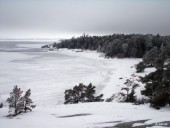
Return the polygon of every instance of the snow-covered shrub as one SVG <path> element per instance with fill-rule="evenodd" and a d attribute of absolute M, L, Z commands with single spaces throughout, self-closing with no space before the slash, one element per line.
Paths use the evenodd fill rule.
<path fill-rule="evenodd" d="M 65 104 L 70 103 L 74 103 L 83 102 L 85 99 L 84 100 L 85 96 L 85 92 L 86 86 L 81 83 L 80 82 L 79 86 L 74 86 L 73 89 L 65 90 Z"/>
<path fill-rule="evenodd" d="M 134 95 L 135 93 L 135 88 L 139 85 L 135 83 L 134 80 L 127 79 L 125 83 L 124 83 L 126 87 L 124 87 L 120 90 L 122 90 L 120 93 L 120 94 L 122 98 L 122 100 L 120 101 L 125 102 L 129 102 L 134 103 L 136 100 L 136 96 Z"/>
<path fill-rule="evenodd" d="M 10 96 L 7 100 L 7 101 L 9 105 L 9 115 L 7 116 L 15 116 L 23 112 L 23 111 L 30 110 L 31 110 L 30 107 L 30 106 L 32 102 L 33 101 L 29 98 L 31 94 L 31 90 L 29 89 L 23 97 L 22 95 L 23 91 L 19 88 L 17 87 L 19 86 L 14 86 L 14 88 L 12 92 L 11 91 Z"/>
<path fill-rule="evenodd" d="M 104 100 L 103 98 L 102 100 L 103 94 L 99 94 L 101 95 L 94 97 L 94 99 L 88 102 L 103 102 Z"/>
<path fill-rule="evenodd" d="M 136 101 L 136 96 L 134 96 L 135 92 L 134 89 L 131 89 L 131 92 L 129 94 L 130 89 L 128 88 L 123 88 L 121 89 L 126 91 L 126 93 L 121 93 L 121 95 L 125 97 L 124 100 L 124 102 L 128 102 L 133 103 Z"/>
<path fill-rule="evenodd" d="M 114 93 L 112 96 L 106 99 L 106 102 L 111 102 L 115 99 L 116 95 Z"/>
<path fill-rule="evenodd" d="M 136 66 L 136 71 L 137 73 L 144 72 L 144 70 L 146 67 L 144 63 L 145 62 L 139 62 Z"/>
<path fill-rule="evenodd" d="M 102 96 L 103 98 L 103 94 L 99 95 L 100 96 L 95 96 L 95 85 L 94 87 L 91 83 L 87 86 L 82 83 L 80 83 L 77 87 L 77 85 L 72 88 L 74 89 L 65 90 L 65 100 L 64 104 L 73 104 L 81 102 L 83 103 L 84 102 L 99 102 L 103 101 Z"/>
<path fill-rule="evenodd" d="M 133 88 L 131 91 L 127 96 L 126 102 L 134 103 L 136 101 L 136 97 L 135 94 L 134 96 L 135 92 Z"/>

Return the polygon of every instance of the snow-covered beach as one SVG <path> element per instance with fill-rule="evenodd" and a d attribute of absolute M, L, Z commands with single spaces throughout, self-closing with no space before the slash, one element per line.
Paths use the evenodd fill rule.
<path fill-rule="evenodd" d="M 80 83 L 88 84 L 91 83 L 95 85 L 97 93 L 103 93 L 105 99 L 110 97 L 114 94 L 118 94 L 123 86 L 126 79 L 130 78 L 132 74 L 135 74 L 135 65 L 142 59 L 107 59 L 100 53 L 90 51 L 80 52 L 76 52 L 76 50 L 69 50 L 65 49 L 54 51 L 48 51 L 39 48 L 45 43 L 17 42 L 8 42 L 8 47 L 2 42 L 0 42 L 0 93 L 0 99 L 5 104 L 4 108 L 0 109 L 0 124 L 5 128 L 17 127 L 35 128 L 39 127 L 44 128 L 48 127 L 53 128 L 63 127 L 67 128 L 94 127 L 112 127 L 117 124 L 123 122 L 142 120 L 147 120 L 146 122 L 140 123 L 136 123 L 135 126 L 142 125 L 152 124 L 155 127 L 162 127 L 154 125 L 158 122 L 168 121 L 170 120 L 169 113 L 170 109 L 166 108 L 159 110 L 151 109 L 148 104 L 137 106 L 127 103 L 118 103 L 115 101 L 110 103 L 106 102 L 100 103 L 89 103 L 70 105 L 63 105 L 64 97 L 64 91 Z M 17 85 L 25 91 L 31 87 L 32 93 L 32 98 L 37 106 L 33 112 L 27 114 L 23 114 L 13 118 L 14 119 L 8 119 L 4 117 L 8 111 L 6 100 L 14 85 Z M 140 98 L 140 88 L 137 94 Z M 149 73 L 150 68 L 144 72 Z"/>
<path fill-rule="evenodd" d="M 76 50 L 69 50 L 65 49 L 54 51 L 41 50 L 40 48 L 43 44 L 22 43 L 24 44 L 16 44 L 16 46 L 10 49 L 6 48 L 7 51 L 0 52 L 1 67 L 0 82 L 3 89 L 0 93 L 2 98 L 6 99 L 14 85 L 18 85 L 20 87 L 24 90 L 28 88 L 32 88 L 32 95 L 36 104 L 41 105 L 55 105 L 64 100 L 64 91 L 80 83 L 88 84 L 90 83 L 94 84 L 97 88 L 97 93 L 104 93 L 104 98 L 109 98 L 112 94 L 120 92 L 121 86 L 135 71 L 134 65 L 138 63 L 141 59 L 107 59 L 101 56 L 103 54 L 99 53 L 90 51 L 80 52 L 76 52 Z M 124 79 L 122 80 L 118 79 L 121 77 Z"/>

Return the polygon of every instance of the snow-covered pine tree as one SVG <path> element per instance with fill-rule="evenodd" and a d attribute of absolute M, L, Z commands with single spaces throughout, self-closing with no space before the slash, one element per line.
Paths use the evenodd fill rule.
<path fill-rule="evenodd" d="M 7 101 L 9 104 L 9 109 L 10 109 L 9 113 L 13 112 L 12 113 L 12 114 L 9 115 L 15 116 L 19 114 L 23 111 L 24 107 L 24 98 L 22 96 L 23 91 L 19 88 L 17 87 L 19 86 L 15 85 L 13 90 L 10 94 L 10 96 L 7 100 Z"/>
<path fill-rule="evenodd" d="M 103 95 L 104 94 L 98 95 L 100 96 L 95 96 L 95 85 L 94 87 L 91 83 L 87 86 L 82 83 L 79 83 L 78 87 L 77 85 L 72 88 L 74 89 L 65 90 L 65 100 L 64 104 L 73 104 L 81 102 L 81 103 L 86 102 L 101 102 L 105 100 L 102 99 Z"/>
<path fill-rule="evenodd" d="M 64 94 L 65 92 L 65 100 L 64 104 L 66 104 L 71 103 L 69 104 L 73 103 L 73 99 L 74 100 L 72 96 L 73 90 L 69 89 L 70 90 L 65 90 Z"/>
<path fill-rule="evenodd" d="M 133 88 L 131 89 L 131 93 L 129 93 L 128 97 L 127 95 L 128 98 L 127 99 L 128 101 L 126 102 L 130 102 L 134 103 L 136 100 L 136 96 L 134 96 L 135 92 Z"/>
<path fill-rule="evenodd" d="M 82 84 L 84 83 L 79 83 L 79 85 L 78 86 L 74 86 L 73 88 L 74 96 L 73 94 L 74 98 L 75 101 L 74 102 L 76 103 L 85 101 L 84 100 L 85 94 L 85 90 L 86 86 L 84 85 Z"/>
<path fill-rule="evenodd" d="M 85 94 L 87 95 L 85 95 L 86 101 L 84 102 L 94 102 L 95 86 L 91 85 L 93 84 L 91 82 L 86 88 Z"/>
<path fill-rule="evenodd" d="M 141 62 L 139 62 L 136 66 L 136 72 L 139 73 L 144 72 L 144 70 L 146 67 L 143 61 Z"/>
<path fill-rule="evenodd" d="M 31 105 L 33 102 L 31 98 L 30 97 L 31 93 L 31 89 L 30 89 L 28 90 L 27 90 L 24 96 L 24 103 L 25 101 L 24 105 L 24 109 L 25 113 L 27 110 L 32 111 L 31 106 Z"/>
<path fill-rule="evenodd" d="M 132 103 L 136 101 L 136 96 L 134 96 L 135 92 L 135 88 L 139 85 L 135 83 L 133 78 L 131 81 L 131 79 L 127 79 L 125 83 L 123 83 L 127 86 L 125 87 L 124 87 L 120 90 L 126 91 L 124 92 L 119 93 L 121 94 L 123 100 L 121 101 L 127 102 L 131 102 Z"/>

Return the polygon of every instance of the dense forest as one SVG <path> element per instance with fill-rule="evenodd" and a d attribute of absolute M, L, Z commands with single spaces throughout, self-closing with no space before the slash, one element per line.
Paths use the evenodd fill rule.
<path fill-rule="evenodd" d="M 165 45 L 169 47 L 170 43 L 170 36 L 164 36 L 148 34 L 147 35 L 137 34 L 131 34 L 127 35 L 121 34 L 117 34 L 102 36 L 91 36 L 87 35 L 83 34 L 85 35 L 76 38 L 72 37 L 74 38 L 63 40 L 61 40 L 60 43 L 55 43 L 54 42 L 53 47 L 60 48 L 76 49 L 89 50 L 97 50 L 98 52 L 102 52 L 104 53 L 106 57 L 117 57 L 121 58 L 125 57 L 136 58 L 142 58 L 144 54 L 145 54 L 149 51 L 154 47 L 156 47 L 159 49 Z"/>

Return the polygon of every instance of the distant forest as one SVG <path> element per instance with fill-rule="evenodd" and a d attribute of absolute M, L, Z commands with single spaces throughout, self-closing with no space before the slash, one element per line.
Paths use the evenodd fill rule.
<path fill-rule="evenodd" d="M 147 35 L 137 34 L 131 34 L 127 35 L 123 34 L 117 34 L 102 36 L 93 36 L 85 35 L 85 34 L 81 36 L 80 37 L 63 40 L 60 41 L 60 43 L 56 43 L 52 44 L 54 48 L 64 48 L 73 49 L 92 50 L 97 50 L 98 52 L 102 52 L 104 53 L 106 57 L 115 57 L 122 58 L 126 57 L 131 58 L 141 58 L 149 51 L 153 48 L 156 47 L 159 49 L 161 49 L 161 47 L 169 47 L 170 49 L 170 36 L 164 36 L 148 34 Z M 43 46 L 46 47 L 48 46 Z"/>

